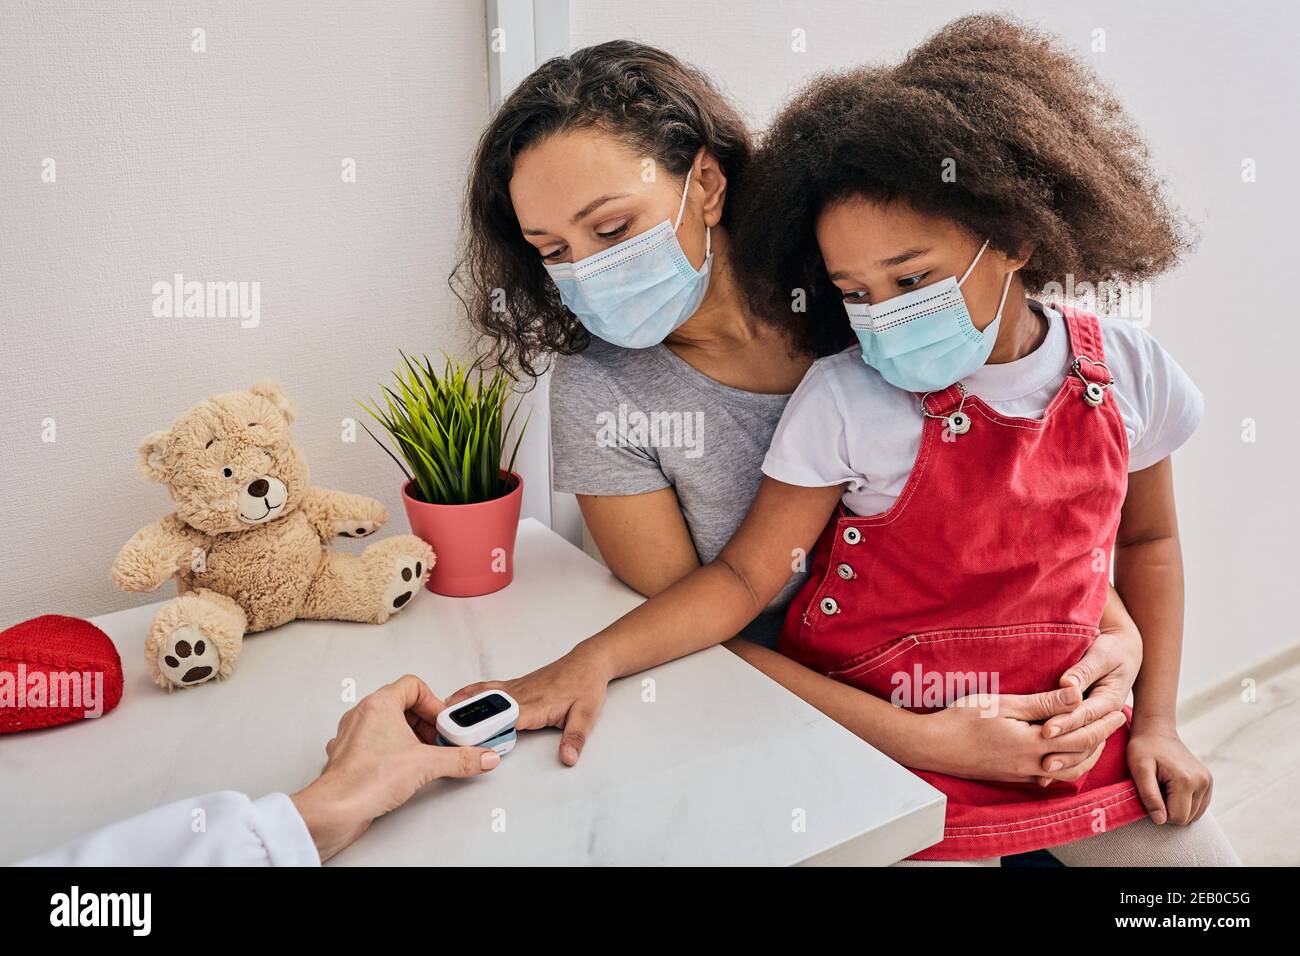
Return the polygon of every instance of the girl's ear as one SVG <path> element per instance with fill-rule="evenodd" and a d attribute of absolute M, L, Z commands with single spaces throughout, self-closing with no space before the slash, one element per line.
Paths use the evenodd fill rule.
<path fill-rule="evenodd" d="M 287 424 L 292 422 L 295 416 L 295 409 L 293 403 L 285 394 L 279 381 L 275 379 L 263 379 L 254 384 L 250 390 L 251 393 L 267 399 L 281 412 Z"/>
<path fill-rule="evenodd" d="M 1025 266 L 1032 257 L 1037 247 L 1037 243 L 1032 243 L 1015 255 L 1008 255 L 1007 260 L 1007 266 L 1010 271 L 1018 271 Z"/>
<path fill-rule="evenodd" d="M 170 465 L 169 456 L 174 442 L 170 432 L 157 431 L 144 438 L 138 448 L 139 455 L 138 468 L 141 474 L 150 481 L 166 484 L 170 476 Z"/>

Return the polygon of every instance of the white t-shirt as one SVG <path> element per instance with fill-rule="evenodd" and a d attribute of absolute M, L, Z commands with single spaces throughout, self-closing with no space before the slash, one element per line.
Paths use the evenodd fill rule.
<path fill-rule="evenodd" d="M 794 485 L 816 487 L 848 483 L 842 502 L 851 512 L 865 517 L 888 510 L 902 491 L 918 454 L 924 421 L 917 395 L 894 387 L 863 361 L 857 346 L 815 362 L 787 404 L 761 468 L 767 476 Z M 1131 473 L 1155 465 L 1183 444 L 1195 430 L 1203 411 L 1203 397 L 1185 372 L 1146 331 L 1125 320 L 1100 319 L 1106 362 L 1116 381 L 1109 391 L 1119 406 L 1129 442 Z M 1048 320 L 1048 332 L 1039 348 L 1014 362 L 985 365 L 963 380 L 969 392 L 1005 415 L 1039 419 L 1060 387 L 1073 359 L 1064 319 L 1058 311 L 1031 301 L 1031 306 Z"/>

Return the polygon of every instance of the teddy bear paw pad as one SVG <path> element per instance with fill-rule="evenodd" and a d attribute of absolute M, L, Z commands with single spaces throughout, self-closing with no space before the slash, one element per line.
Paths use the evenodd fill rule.
<path fill-rule="evenodd" d="M 378 526 L 376 522 L 371 521 L 343 520 L 335 522 L 335 533 L 341 537 L 358 538 L 366 537 L 375 532 Z"/>
<path fill-rule="evenodd" d="M 170 633 L 162 643 L 158 659 L 159 668 L 168 681 L 175 685 L 186 687 L 202 683 L 217 675 L 220 664 L 220 656 L 214 644 L 192 625 L 186 625 Z"/>
<path fill-rule="evenodd" d="M 421 586 L 428 568 L 423 560 L 408 556 L 401 556 L 394 561 L 394 575 L 384 594 L 383 605 L 390 615 L 404 608 Z"/>

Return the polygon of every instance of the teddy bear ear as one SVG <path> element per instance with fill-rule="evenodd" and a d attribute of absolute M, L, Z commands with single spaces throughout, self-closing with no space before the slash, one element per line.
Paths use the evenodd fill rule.
<path fill-rule="evenodd" d="M 165 483 L 170 475 L 168 457 L 172 447 L 172 437 L 170 432 L 159 431 L 150 434 L 140 443 L 138 468 L 142 475 L 153 482 Z"/>
<path fill-rule="evenodd" d="M 292 402 L 285 394 L 279 381 L 275 379 L 262 379 L 251 387 L 251 393 L 269 400 L 284 416 L 286 423 L 291 423 L 295 416 L 295 408 Z"/>

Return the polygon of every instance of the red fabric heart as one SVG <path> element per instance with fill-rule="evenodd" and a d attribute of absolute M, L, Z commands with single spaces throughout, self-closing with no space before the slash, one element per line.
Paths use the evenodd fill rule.
<path fill-rule="evenodd" d="M 0 734 L 49 727 L 85 719 L 89 713 L 106 714 L 118 705 L 122 695 L 123 679 L 120 657 L 110 638 L 100 629 L 84 619 L 60 615 L 42 615 L 0 631 Z"/>

